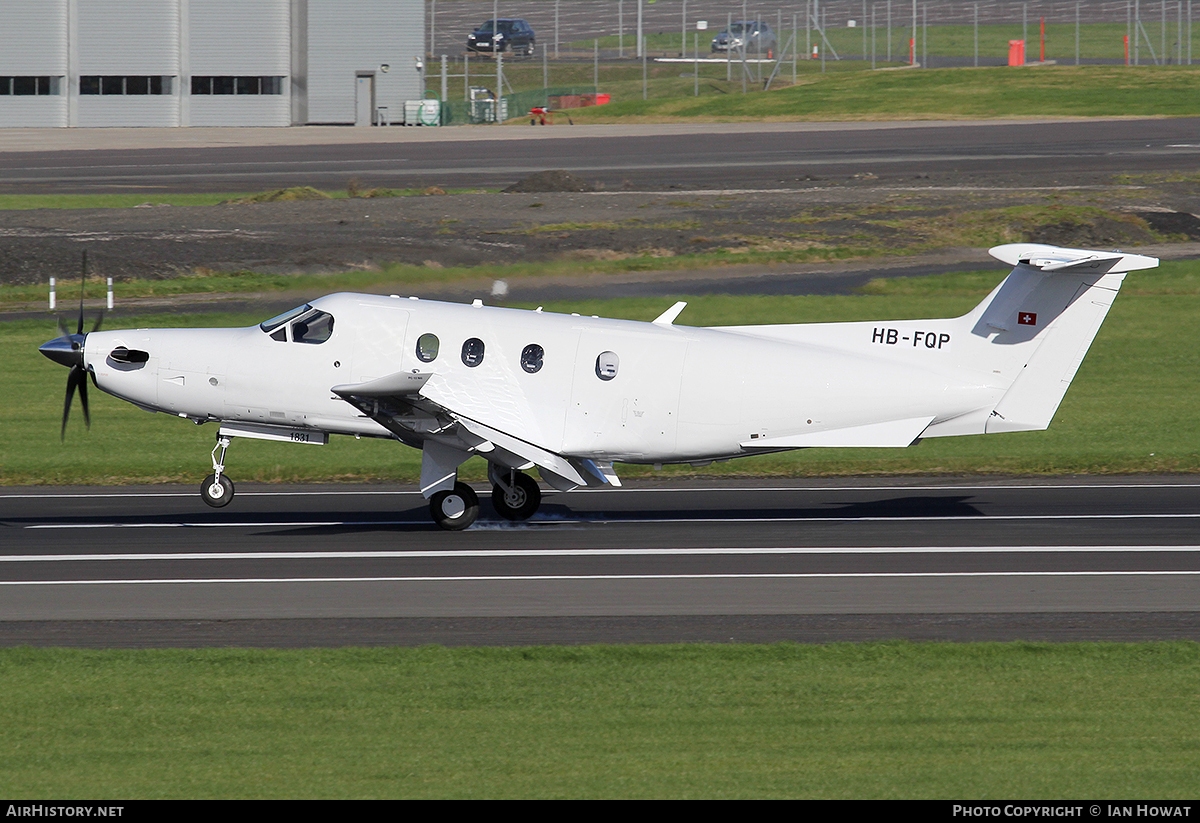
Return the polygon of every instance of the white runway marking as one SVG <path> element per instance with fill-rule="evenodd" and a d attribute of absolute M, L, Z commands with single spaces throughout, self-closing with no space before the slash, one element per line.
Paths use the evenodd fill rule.
<path fill-rule="evenodd" d="M 39 586 L 160 585 L 199 584 L 282 584 L 345 583 L 419 583 L 631 580 L 733 580 L 756 579 L 760 580 L 867 579 L 914 579 L 1008 577 L 1093 577 L 1200 576 L 1200 570 L 1180 571 L 1019 571 L 995 572 L 853 573 L 656 574 L 533 575 L 348 577 L 253 578 L 207 578 L 78 580 L 0 581 L 0 587 Z"/>
<path fill-rule="evenodd" d="M 1087 546 L 881 546 L 859 547 L 761 547 L 558 549 L 502 549 L 399 551 L 223 552 L 26 555 L 0 556 L 0 563 L 32 563 L 105 561 L 245 560 L 379 559 L 511 558 L 659 556 L 781 555 L 930 553 L 935 554 L 971 553 L 991 554 L 1012 553 L 1103 553 L 1200 552 L 1200 545 L 1161 546 L 1157 545 Z"/>
<path fill-rule="evenodd" d="M 855 491 L 872 492 L 925 491 L 985 491 L 990 490 L 1099 489 L 1149 490 L 1178 488 L 1200 489 L 1200 482 L 1188 483 L 1045 483 L 974 485 L 934 484 L 910 485 L 874 485 L 736 487 L 689 487 L 597 489 L 576 489 L 569 494 L 599 494 L 610 495 L 656 493 L 712 493 L 809 492 L 814 493 Z M 44 492 L 0 494 L 0 499 L 177 498 L 197 498 L 198 494 L 191 490 L 163 492 Z M 412 489 L 382 490 L 351 490 L 239 491 L 236 497 L 411 496 L 421 496 L 419 491 Z M 552 490 L 545 490 L 546 496 L 560 494 Z"/>
<path fill-rule="evenodd" d="M 522 523 L 480 522 L 474 530 L 485 530 L 490 526 L 499 526 L 506 529 L 568 525 L 612 525 L 627 524 L 642 525 L 699 523 L 716 524 L 730 524 L 852 522 L 942 522 L 964 521 L 979 522 L 1006 521 L 1117 520 L 1200 519 L 1200 513 L 1177 513 L 1143 514 L 1125 514 L 1005 515 L 909 516 L 820 516 L 798 517 L 708 517 L 674 518 L 641 517 L 613 518 L 608 517 L 580 518 L 531 519 Z M 400 526 L 427 528 L 429 524 L 424 521 L 256 521 L 252 522 L 207 522 L 36 524 L 22 526 L 30 530 L 144 529 L 165 528 L 286 528 Z"/>

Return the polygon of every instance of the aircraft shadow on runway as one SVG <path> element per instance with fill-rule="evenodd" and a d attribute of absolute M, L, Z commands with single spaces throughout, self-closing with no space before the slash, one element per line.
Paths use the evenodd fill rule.
<path fill-rule="evenodd" d="M 985 513 L 970 502 L 972 495 L 905 495 L 830 505 L 751 507 L 700 507 L 636 508 L 570 506 L 548 499 L 532 519 L 512 526 L 527 525 L 542 528 L 555 525 L 621 524 L 786 519 L 802 520 L 903 518 L 907 517 L 938 518 L 986 517 Z M 283 512 L 237 511 L 235 506 L 215 512 L 206 508 L 192 511 L 181 510 L 151 515 L 112 515 L 100 518 L 93 515 L 57 516 L 52 524 L 67 531 L 94 527 L 164 527 L 203 528 L 211 526 L 261 528 L 260 535 L 351 534 L 365 530 L 395 528 L 440 531 L 429 519 L 425 504 L 389 511 L 325 511 Z M 11 517 L 0 520 L 0 527 L 20 528 L 47 525 L 46 517 Z M 495 512 L 485 495 L 481 501 L 481 525 L 490 526 L 510 524 Z M 604 495 L 596 495 L 595 502 L 604 503 Z M 811 493 L 805 502 L 814 502 Z"/>

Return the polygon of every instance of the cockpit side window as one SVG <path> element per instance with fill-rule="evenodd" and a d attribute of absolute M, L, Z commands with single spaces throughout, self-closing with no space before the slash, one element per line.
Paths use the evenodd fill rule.
<path fill-rule="evenodd" d="M 320 344 L 329 339 L 333 331 L 334 317 L 328 313 L 318 310 L 310 315 L 306 315 L 295 322 L 292 327 L 292 337 L 295 342 L 314 344 Z"/>

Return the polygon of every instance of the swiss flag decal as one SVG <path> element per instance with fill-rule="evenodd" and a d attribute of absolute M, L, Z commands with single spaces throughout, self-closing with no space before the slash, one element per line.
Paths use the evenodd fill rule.
<path fill-rule="evenodd" d="M 1037 314 L 1032 312 L 1019 312 L 1017 320 L 1017 324 L 1024 325 L 1037 326 Z"/>

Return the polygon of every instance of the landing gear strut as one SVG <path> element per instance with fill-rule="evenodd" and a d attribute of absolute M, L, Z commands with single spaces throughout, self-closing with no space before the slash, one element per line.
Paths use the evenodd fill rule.
<path fill-rule="evenodd" d="M 211 507 L 218 508 L 228 505 L 234 495 L 234 485 L 224 474 L 224 456 L 232 440 L 228 437 L 218 435 L 217 444 L 212 451 L 212 460 L 214 472 L 205 478 L 201 485 L 201 495 L 204 502 Z M 218 459 L 218 450 L 221 456 Z"/>
<path fill-rule="evenodd" d="M 439 491 L 430 498 L 430 510 L 433 520 L 443 529 L 454 531 L 467 529 L 477 519 L 479 511 L 478 497 L 471 487 L 461 482 L 456 482 L 452 490 Z"/>
<path fill-rule="evenodd" d="M 514 469 L 498 468 L 489 464 L 489 479 L 493 482 L 492 503 L 498 514 L 505 519 L 513 521 L 522 521 L 528 519 L 538 510 L 541 500 L 541 493 L 538 483 L 531 477 Z"/>

